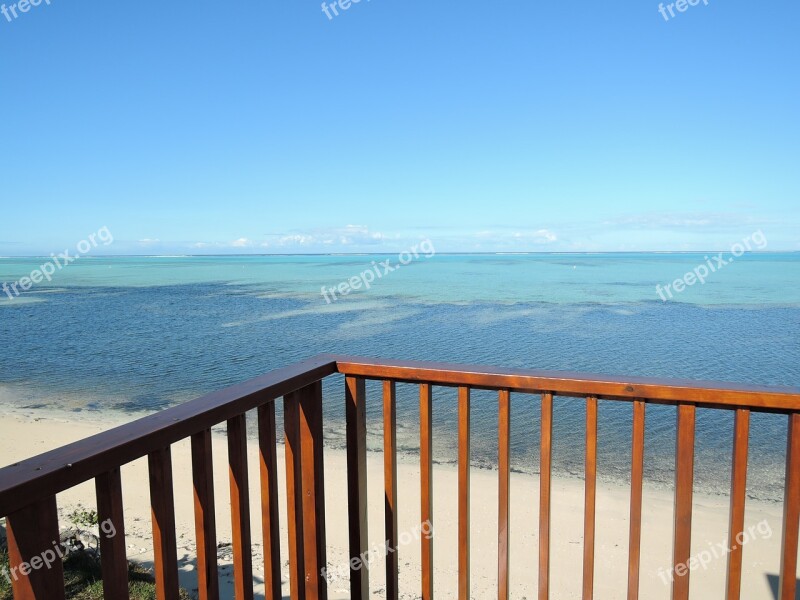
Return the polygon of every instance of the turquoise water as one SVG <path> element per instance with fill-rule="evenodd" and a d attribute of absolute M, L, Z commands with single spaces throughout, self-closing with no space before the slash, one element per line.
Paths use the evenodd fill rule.
<path fill-rule="evenodd" d="M 377 279 L 368 292 L 354 293 L 349 299 L 401 298 L 430 303 L 464 303 L 481 302 L 506 304 L 532 302 L 571 303 L 579 302 L 620 303 L 662 300 L 656 289 L 711 261 L 717 252 L 700 253 L 559 254 L 421 255 L 409 263 Z M 291 297 L 306 300 L 321 298 L 321 286 L 330 287 L 373 268 L 375 263 L 391 260 L 389 267 L 399 267 L 398 256 L 345 255 L 340 256 L 130 257 L 99 258 L 86 256 L 54 274 L 52 286 L 87 287 L 143 287 L 213 283 L 248 286 L 274 297 Z M 672 297 L 674 301 L 704 305 L 800 305 L 800 253 L 761 253 L 743 255 L 708 276 L 704 284 L 697 283 Z M 0 258 L 0 281 L 15 282 L 41 265 L 45 258 Z M 25 297 L 39 300 L 46 287 L 37 286 Z M 733 257 L 727 252 L 722 259 L 729 260 Z"/>
<path fill-rule="evenodd" d="M 661 376 L 800 386 L 800 253 L 745 254 L 665 302 L 655 291 L 712 259 L 709 253 L 672 254 L 420 255 L 400 268 L 373 278 L 369 289 L 359 288 L 328 302 L 320 293 L 390 260 L 389 266 L 398 266 L 398 256 L 84 257 L 14 298 L 0 295 L 0 391 L 5 402 L 26 406 L 52 406 L 75 411 L 153 411 L 322 352 L 642 376 Z M 753 496 L 777 500 L 781 495 L 786 418 L 763 414 L 753 422 L 750 482 Z M 706 491 L 726 492 L 733 420 L 699 411 L 697 483 Z M 631 416 L 626 404 L 600 402 L 600 476 L 625 480 Z M 557 398 L 555 418 L 555 468 L 564 474 L 582 473 L 583 402 Z M 647 428 L 647 476 L 652 483 L 670 485 L 672 470 L 674 409 L 650 407 Z M 512 463 L 518 471 L 538 470 L 538 397 L 513 395 Z M 496 396 L 477 391 L 473 403 L 474 463 L 492 467 L 496 460 Z M 435 390 L 436 459 L 446 463 L 455 460 L 455 396 L 453 390 Z M 399 386 L 399 445 L 412 458 L 417 447 L 418 400 L 413 386 Z M 340 377 L 325 385 L 327 438 L 331 445 L 343 444 L 343 397 Z M 0 281 L 12 284 L 41 266 L 45 258 L 0 258 Z M 379 446 L 380 414 L 379 390 L 371 385 L 370 444 Z"/>

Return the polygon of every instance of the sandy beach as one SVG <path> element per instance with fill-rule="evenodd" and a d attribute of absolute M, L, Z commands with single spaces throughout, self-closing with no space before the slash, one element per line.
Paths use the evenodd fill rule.
<path fill-rule="evenodd" d="M 61 413 L 32 409 L 9 409 L 0 425 L 0 464 L 6 465 L 96 433 L 122 422 L 125 417 L 105 417 L 89 413 Z M 580 598 L 582 565 L 583 485 L 580 481 L 555 477 L 553 482 L 551 598 L 560 599 Z M 598 488 L 595 598 L 616 599 L 626 597 L 629 493 L 623 486 L 602 484 Z M 704 496 L 696 490 L 693 529 L 693 556 L 704 563 L 692 571 L 691 598 L 699 600 L 722 596 L 725 586 L 728 506 L 726 498 Z M 511 594 L 514 599 L 536 597 L 538 553 L 538 478 L 514 473 L 511 484 Z M 774 504 L 749 502 L 745 528 L 750 531 L 744 550 L 743 598 L 754 600 L 775 598 L 780 550 L 781 507 Z M 495 598 L 497 582 L 497 472 L 475 469 L 472 474 L 472 598 Z M 642 548 L 641 597 L 650 600 L 668 599 L 670 595 L 669 575 L 672 533 L 672 497 L 667 491 L 645 487 Z M 437 466 L 434 471 L 434 582 L 436 598 L 456 598 L 457 585 L 457 473 L 454 467 Z M 398 467 L 401 546 L 399 552 L 401 597 L 407 599 L 420 597 L 419 466 L 406 456 Z M 147 460 L 139 460 L 122 468 L 128 558 L 150 566 L 152 559 Z M 346 462 L 342 450 L 325 450 L 327 542 L 329 569 L 336 570 L 347 564 Z M 182 585 L 191 592 L 196 586 L 190 452 L 187 440 L 173 446 L 177 531 Z M 214 437 L 215 480 L 220 568 L 224 598 L 232 598 L 230 539 L 226 445 L 222 432 Z M 383 544 L 383 465 L 381 453 L 368 454 L 369 535 L 370 546 Z M 263 572 L 256 446 L 252 442 L 249 456 L 256 592 L 263 596 Z M 64 528 L 70 524 L 66 516 L 79 505 L 89 509 L 95 506 L 93 481 L 59 494 L 58 502 Z M 289 594 L 288 574 L 283 446 L 279 446 L 283 587 L 284 596 Z M 376 560 L 370 568 L 371 597 L 385 597 L 384 561 Z M 342 578 L 329 584 L 330 599 L 348 599 L 348 581 Z"/>

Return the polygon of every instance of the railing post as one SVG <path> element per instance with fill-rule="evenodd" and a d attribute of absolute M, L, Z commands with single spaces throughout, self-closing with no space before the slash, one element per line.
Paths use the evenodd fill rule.
<path fill-rule="evenodd" d="M 55 496 L 51 496 L 7 516 L 7 529 L 10 569 L 7 575 L 11 580 L 15 600 L 65 600 L 64 576 L 59 535 L 57 507 Z"/>
<path fill-rule="evenodd" d="M 96 487 L 98 514 L 100 525 L 99 538 L 104 597 L 122 600 L 127 600 L 129 596 L 128 581 L 128 566 L 126 550 L 122 490 L 120 468 L 115 468 L 97 477 L 95 481 Z M 110 531 L 106 531 L 108 522 L 111 526 Z"/>
<path fill-rule="evenodd" d="M 552 451 L 553 407 L 553 395 L 549 392 L 544 392 L 541 397 L 541 425 L 540 448 L 540 485 L 539 530 L 539 569 L 538 596 L 539 600 L 550 600 L 550 544 Z"/>
<path fill-rule="evenodd" d="M 796 576 L 798 553 L 798 541 L 800 530 L 800 413 L 791 413 L 789 417 L 786 460 L 786 473 L 782 541 L 778 600 L 793 600 L 796 596 L 797 581 Z"/>
<path fill-rule="evenodd" d="M 287 480 L 289 512 L 291 594 L 292 600 L 327 600 L 327 581 L 323 571 L 326 567 L 325 509 L 324 492 L 322 390 L 321 380 L 285 396 L 285 413 Z"/>
<path fill-rule="evenodd" d="M 148 455 L 154 555 L 154 564 L 157 600 L 179 600 L 179 573 L 178 569 L 173 480 L 171 450 L 169 446 L 153 452 Z"/>
<path fill-rule="evenodd" d="M 366 405 L 365 382 L 362 378 L 346 377 L 346 421 L 347 443 L 348 508 L 349 518 L 349 544 L 351 563 L 351 600 L 367 600 L 369 596 L 369 581 L 368 566 L 359 558 L 367 549 L 367 483 L 366 460 Z M 358 565 L 358 569 L 353 568 L 354 562 Z"/>
<path fill-rule="evenodd" d="M 673 550 L 673 569 L 672 600 L 688 600 L 689 593 L 692 511 L 696 406 L 689 404 L 680 404 L 677 408 L 677 425 L 675 479 L 674 535 Z"/>
<path fill-rule="evenodd" d="M 196 540 L 197 554 L 198 600 L 219 600 L 219 577 L 218 572 L 215 503 L 213 472 L 213 450 L 211 430 L 207 429 L 191 437 L 191 444 Z"/>
<path fill-rule="evenodd" d="M 305 576 L 306 580 L 306 595 L 309 600 L 327 600 L 327 580 L 323 572 L 327 562 L 325 527 L 323 441 L 322 382 L 318 381 L 296 392 L 300 403 L 300 428 L 304 525 L 303 526 Z"/>
<path fill-rule="evenodd" d="M 232 544 L 234 564 L 234 595 L 237 600 L 252 600 L 254 596 L 252 566 L 252 541 L 250 517 L 249 478 L 247 458 L 246 415 L 243 414 L 228 420 L 227 427 L 232 535 Z"/>

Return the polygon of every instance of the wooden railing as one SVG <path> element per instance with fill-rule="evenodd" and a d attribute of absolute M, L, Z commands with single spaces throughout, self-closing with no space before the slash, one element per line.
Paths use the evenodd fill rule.
<path fill-rule="evenodd" d="M 345 376 L 349 536 L 350 555 L 353 559 L 367 552 L 366 379 L 383 381 L 385 522 L 387 548 L 398 545 L 397 504 L 396 382 L 418 384 L 420 401 L 421 523 L 433 523 L 432 408 L 434 386 L 458 387 L 458 597 L 470 599 L 470 389 L 497 390 L 499 411 L 498 600 L 509 599 L 510 394 L 535 394 L 541 397 L 539 553 L 539 600 L 550 598 L 550 534 L 553 396 L 581 398 L 586 404 L 586 433 L 583 574 L 583 599 L 593 598 L 598 399 L 631 402 L 633 406 L 629 549 L 627 598 L 638 599 L 646 406 L 655 403 L 677 406 L 673 565 L 690 563 L 696 408 L 735 411 L 731 488 L 726 600 L 740 599 L 743 548 L 733 541 L 744 529 L 749 425 L 751 411 L 787 414 L 788 431 L 778 600 L 795 600 L 800 510 L 800 390 L 686 381 L 604 377 L 573 373 L 502 369 L 419 362 L 389 361 L 322 355 L 24 461 L 0 470 L 0 516 L 6 516 L 15 599 L 59 600 L 65 597 L 62 564 L 55 560 L 49 568 L 30 568 L 60 536 L 56 494 L 91 479 L 95 480 L 99 521 L 114 522 L 117 534 L 112 538 L 100 536 L 104 595 L 112 600 L 128 598 L 127 565 L 120 466 L 146 456 L 149 464 L 155 573 L 158 599 L 178 598 L 178 565 L 170 446 L 191 437 L 199 598 L 209 600 L 219 598 L 211 428 L 227 422 L 235 598 L 253 599 L 253 569 L 247 457 L 246 412 L 257 411 L 266 598 L 281 599 L 281 584 L 275 401 L 283 396 L 290 580 L 292 600 L 327 599 L 324 473 L 322 447 L 322 379 L 339 372 Z M 421 598 L 433 600 L 433 539 L 421 537 Z M 369 569 L 351 569 L 351 598 L 362 600 L 369 598 Z M 398 554 L 388 553 L 386 564 L 387 599 L 398 600 Z M 690 572 L 676 569 L 671 595 L 674 600 L 688 600 Z"/>

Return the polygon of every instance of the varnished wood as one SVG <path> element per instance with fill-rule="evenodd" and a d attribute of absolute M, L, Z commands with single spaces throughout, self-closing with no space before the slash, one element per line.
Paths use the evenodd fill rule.
<path fill-rule="evenodd" d="M 303 548 L 304 539 L 303 528 L 303 514 L 301 461 L 300 424 L 300 413 L 299 400 L 295 394 L 287 394 L 284 398 L 285 463 L 286 467 L 288 548 L 289 558 L 290 592 L 290 600 L 305 600 L 305 570 Z"/>
<path fill-rule="evenodd" d="M 258 407 L 259 448 L 261 493 L 262 534 L 264 553 L 264 581 L 266 597 L 271 600 L 278 600 L 282 599 L 281 586 L 280 538 L 277 459 L 276 446 L 276 420 L 274 403 L 268 403 Z"/>
<path fill-rule="evenodd" d="M 0 515 L 7 515 L 29 504 L 30 499 L 53 495 L 89 480 L 104 472 L 128 463 L 255 408 L 336 372 L 335 359 L 329 355 L 321 355 L 312 359 L 272 371 L 254 379 L 214 392 L 172 408 L 161 411 L 135 421 L 0 469 Z"/>
<path fill-rule="evenodd" d="M 53 543 L 59 540 L 58 512 L 55 495 L 44 499 L 32 502 L 24 509 L 8 515 L 6 525 L 10 569 L 7 575 L 11 580 L 14 600 L 64 600 L 65 596 L 63 564 L 58 554 L 63 551 L 61 547 Z M 40 563 L 39 568 L 33 569 L 34 561 L 44 558 L 44 552 L 48 552 L 46 557 L 52 567 L 46 568 Z"/>
<path fill-rule="evenodd" d="M 788 427 L 786 461 L 786 473 L 781 554 L 779 588 L 779 600 L 795 600 L 797 589 L 797 581 L 796 577 L 799 535 L 800 531 L 800 413 L 790 414 Z"/>
<path fill-rule="evenodd" d="M 458 417 L 459 454 L 458 467 L 459 494 L 458 503 L 458 532 L 459 600 L 470 600 L 470 390 L 466 387 L 460 387 L 458 391 L 459 412 Z"/>
<path fill-rule="evenodd" d="M 49 502 L 55 494 L 94 478 L 98 484 L 98 500 L 105 514 L 120 512 L 122 499 L 115 482 L 105 475 L 138 458 L 149 456 L 158 598 L 173 598 L 178 591 L 170 444 L 193 436 L 193 469 L 196 451 L 208 446 L 208 455 L 199 460 L 195 481 L 196 505 L 200 504 L 202 535 L 198 535 L 199 575 L 200 597 L 214 598 L 212 572 L 217 570 L 213 555 L 213 490 L 210 465 L 210 427 L 239 418 L 252 408 L 272 406 L 274 399 L 309 389 L 323 378 L 338 371 L 363 391 L 358 403 L 347 402 L 354 411 L 348 420 L 348 484 L 352 530 L 351 546 L 366 551 L 366 447 L 363 378 L 421 383 L 421 504 L 423 520 L 432 522 L 432 435 L 431 386 L 437 385 L 543 394 L 542 475 L 540 525 L 540 599 L 549 595 L 550 493 L 552 458 L 552 394 L 633 401 L 634 421 L 628 599 L 638 599 L 644 424 L 644 402 L 679 405 L 674 560 L 686 561 L 691 545 L 691 513 L 695 409 L 707 407 L 737 411 L 737 431 L 742 432 L 742 411 L 793 413 L 800 411 L 800 390 L 720 383 L 621 377 L 404 361 L 392 361 L 323 355 L 69 445 L 0 470 L 0 515 L 16 515 L 17 532 L 25 528 L 24 513 L 40 502 Z M 321 445 L 316 440 L 321 427 L 320 394 L 307 392 L 308 411 L 300 409 L 301 393 L 287 411 L 287 486 L 289 490 L 290 573 L 293 599 L 325 595 L 322 580 L 309 581 L 324 563 L 324 514 L 318 507 L 323 498 Z M 790 572 L 797 563 L 799 459 L 795 417 L 791 416 L 789 443 L 780 600 L 790 598 L 797 583 Z M 731 535 L 742 528 L 747 446 L 735 441 L 731 509 Z M 422 539 L 422 598 L 433 600 L 432 540 Z M 738 597 L 742 554 L 734 550 L 729 557 L 727 598 Z M 469 544 L 460 543 L 459 595 L 468 593 Z M 368 597 L 367 568 L 352 573 L 354 598 Z M 231 477 L 239 491 L 232 510 L 243 516 L 247 499 L 241 477 Z M 687 598 L 689 575 L 675 575 L 674 598 Z M 235 542 L 243 558 L 249 551 L 250 542 L 243 538 Z M 275 575 L 281 557 L 264 551 Z M 498 552 L 498 594 L 502 594 L 502 552 Z M 277 512 L 265 507 L 262 494 L 262 510 L 275 517 L 271 531 L 277 531 Z M 119 555 L 118 540 L 103 552 L 105 556 Z M 589 492 L 593 485 L 587 477 L 587 517 L 592 509 Z M 468 514 L 468 497 L 461 497 L 459 511 Z M 120 558 L 105 561 L 121 574 Z M 231 470 L 246 474 L 246 460 Z M 584 574 L 594 557 L 584 554 Z M 235 443 L 241 457 L 244 434 Z M 239 580 L 248 580 L 243 560 Z M 587 476 L 591 472 L 589 447 L 587 443 Z M 105 595 L 119 595 L 119 584 Z M 277 576 L 269 582 L 274 596 Z M 306 490 L 315 498 L 313 511 Z M 309 569 L 304 563 L 304 555 L 310 555 Z M 466 473 L 460 472 L 460 488 Z M 249 596 L 242 585 L 241 597 Z"/>
<path fill-rule="evenodd" d="M 728 556 L 728 563 L 725 600 L 740 600 L 743 551 L 742 545 L 737 541 L 744 527 L 749 436 L 750 411 L 744 409 L 738 409 L 735 414 L 734 425 L 732 470 L 730 502 Z"/>
<path fill-rule="evenodd" d="M 122 488 L 120 470 L 117 468 L 98 476 L 95 481 L 97 501 L 98 521 L 101 525 L 99 529 L 99 547 L 100 547 L 104 597 L 124 600 L 128 598 L 128 564 L 126 551 Z"/>
<path fill-rule="evenodd" d="M 420 462 L 421 492 L 421 523 L 432 531 L 433 527 L 433 466 L 432 459 L 433 417 L 432 386 L 428 384 L 421 384 L 420 389 Z M 433 600 L 433 535 L 421 536 L 421 564 L 422 568 L 421 589 L 422 600 Z"/>
<path fill-rule="evenodd" d="M 218 568 L 213 465 L 212 431 L 208 429 L 192 436 L 191 444 L 195 526 L 195 535 L 197 548 L 198 600 L 219 600 L 219 583 Z"/>
<path fill-rule="evenodd" d="M 155 582 L 157 600 L 179 600 L 179 588 L 176 533 L 171 451 L 169 446 L 148 454 L 150 481 L 150 493 L 153 535 Z"/>
<path fill-rule="evenodd" d="M 641 539 L 643 476 L 646 403 L 641 400 L 635 400 L 633 404 L 632 449 L 631 484 L 628 567 L 628 600 L 638 600 L 639 594 Z"/>
<path fill-rule="evenodd" d="M 398 494 L 397 463 L 396 416 L 396 387 L 393 381 L 384 381 L 383 386 L 384 451 L 385 526 L 385 536 L 388 552 L 386 558 L 386 600 L 399 600 L 399 585 L 398 581 L 399 565 L 398 510 L 397 500 Z"/>
<path fill-rule="evenodd" d="M 588 397 L 586 401 L 585 493 L 583 575 L 583 591 L 582 596 L 583 600 L 589 600 L 593 599 L 594 579 L 596 484 L 597 462 L 597 415 L 598 407 L 596 398 Z"/>
<path fill-rule="evenodd" d="M 539 600 L 548 600 L 550 585 L 550 542 L 552 447 L 553 395 L 547 392 L 542 394 L 541 405 L 540 467 L 540 502 L 539 525 L 539 575 L 538 594 Z"/>
<path fill-rule="evenodd" d="M 237 600 L 252 600 L 254 595 L 252 561 L 252 539 L 250 517 L 248 464 L 247 457 L 247 447 L 246 416 L 242 414 L 227 421 L 227 428 L 232 534 L 233 565 L 234 577 L 234 594 Z"/>
<path fill-rule="evenodd" d="M 599 374 L 523 369 L 510 369 L 491 366 L 377 359 L 348 356 L 335 356 L 339 373 L 360 377 L 451 386 L 468 386 L 475 389 L 507 389 L 520 392 L 535 393 L 550 392 L 560 396 L 584 397 L 591 395 L 606 399 L 622 398 L 630 400 L 644 398 L 654 402 L 663 401 L 668 403 L 689 402 L 701 405 L 735 408 L 748 407 L 752 409 L 785 411 L 800 410 L 800 389 L 793 387 L 773 387 L 719 382 L 659 378 L 617 377 Z"/>
<path fill-rule="evenodd" d="M 359 558 L 367 549 L 368 541 L 367 498 L 366 435 L 366 401 L 365 382 L 362 378 L 346 377 L 346 421 L 349 533 L 349 547 L 351 562 L 351 600 L 369 600 L 369 579 L 368 566 Z M 353 561 L 360 565 L 359 569 L 352 569 Z"/>
<path fill-rule="evenodd" d="M 509 600 L 509 572 L 510 554 L 509 550 L 510 534 L 509 526 L 510 506 L 510 423 L 511 419 L 510 408 L 510 394 L 508 390 L 500 390 L 498 396 L 499 409 L 498 428 L 499 439 L 498 448 L 498 477 L 499 481 L 498 504 L 498 600 Z"/>
<path fill-rule="evenodd" d="M 294 393 L 299 398 L 300 412 L 300 430 L 302 477 L 302 493 L 305 587 L 307 600 L 327 600 L 327 580 L 323 574 L 327 562 L 325 524 L 324 468 L 323 455 L 323 428 L 322 383 L 317 381 Z"/>
<path fill-rule="evenodd" d="M 674 541 L 673 546 L 673 571 L 672 600 L 688 600 L 689 594 L 691 543 L 695 429 L 696 407 L 690 404 L 680 404 L 677 410 L 676 460 L 675 475 Z"/>

